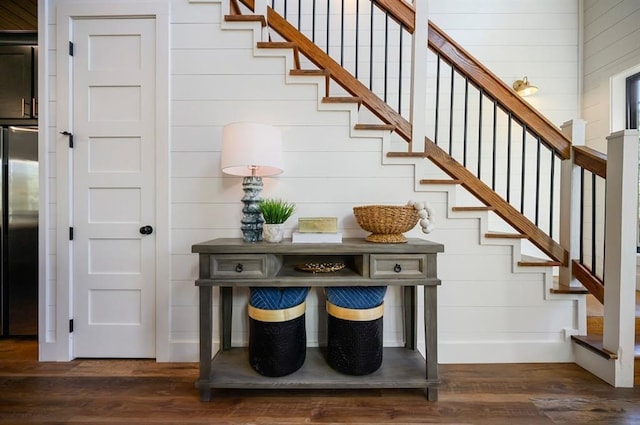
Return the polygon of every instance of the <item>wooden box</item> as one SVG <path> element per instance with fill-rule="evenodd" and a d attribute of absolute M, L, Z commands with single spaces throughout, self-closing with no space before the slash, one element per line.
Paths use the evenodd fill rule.
<path fill-rule="evenodd" d="M 302 217 L 298 219 L 298 232 L 303 233 L 337 233 L 337 217 L 308 217 L 304 218 Z"/>

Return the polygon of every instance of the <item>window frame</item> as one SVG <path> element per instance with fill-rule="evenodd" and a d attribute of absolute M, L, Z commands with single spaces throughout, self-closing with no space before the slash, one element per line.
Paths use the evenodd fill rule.
<path fill-rule="evenodd" d="M 625 79 L 625 129 L 638 129 L 638 123 L 640 120 L 640 71 L 630 76 Z M 638 221 L 637 244 L 637 253 L 640 253 L 640 204 L 639 202 L 638 211 Z M 640 179 L 639 177 L 638 187 L 639 199 L 640 197 Z M 639 176 L 640 174 L 640 160 L 639 162 Z"/>

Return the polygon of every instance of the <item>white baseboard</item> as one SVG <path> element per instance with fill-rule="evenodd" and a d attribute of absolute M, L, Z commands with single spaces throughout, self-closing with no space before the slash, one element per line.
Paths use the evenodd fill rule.
<path fill-rule="evenodd" d="M 169 353 L 168 362 L 199 362 L 199 341 L 181 341 L 179 342 L 170 342 L 169 347 Z M 213 342 L 212 352 L 217 352 L 219 349 L 219 343 Z"/>
<path fill-rule="evenodd" d="M 575 359 L 570 339 L 566 341 L 544 341 L 536 342 L 528 341 L 516 342 L 512 341 L 482 342 L 440 342 L 438 352 L 438 361 L 442 364 L 498 363 L 574 363 Z M 423 352 L 422 345 L 420 352 Z"/>

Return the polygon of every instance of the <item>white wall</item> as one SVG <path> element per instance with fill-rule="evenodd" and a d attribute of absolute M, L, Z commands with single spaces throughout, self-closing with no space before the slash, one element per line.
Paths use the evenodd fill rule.
<path fill-rule="evenodd" d="M 640 72 L 640 3 L 634 0 L 589 0 L 584 2 L 584 62 L 583 79 L 584 83 L 582 109 L 583 117 L 587 122 L 586 133 L 588 145 L 603 152 L 608 152 L 606 139 L 611 133 L 625 128 L 625 78 Z M 636 283 L 636 289 L 640 290 L 640 258 Z"/>
<path fill-rule="evenodd" d="M 505 1 L 499 0 L 431 0 L 429 9 L 430 19 L 465 49 L 477 58 L 495 74 L 509 85 L 525 76 L 540 89 L 536 95 L 525 98 L 529 103 L 543 113 L 550 121 L 558 126 L 570 119 L 577 117 L 578 111 L 577 99 L 578 95 L 578 0 Z"/>
<path fill-rule="evenodd" d="M 471 214 L 448 218 L 453 196 L 444 188 L 414 190 L 415 182 L 430 166 L 421 162 L 415 167 L 383 165 L 383 139 L 374 136 L 350 138 L 350 111 L 319 111 L 317 85 L 285 83 L 287 67 L 282 57 L 254 57 L 253 31 L 222 30 L 219 2 L 171 0 L 171 35 L 170 122 L 171 257 L 170 300 L 166 313 L 169 321 L 169 352 L 157 354 L 169 360 L 197 360 L 198 318 L 197 291 L 193 282 L 197 275 L 197 256 L 190 253 L 191 244 L 218 237 L 240 237 L 241 179 L 223 175 L 219 169 L 221 127 L 232 121 L 252 119 L 279 126 L 284 133 L 285 172 L 276 178 L 266 178 L 264 195 L 283 197 L 298 204 L 298 214 L 286 223 L 290 233 L 298 216 L 338 216 L 340 229 L 348 236 L 365 236 L 352 217 L 352 206 L 377 203 L 403 204 L 410 199 L 426 199 L 434 209 L 437 228 L 428 238 L 445 244 L 445 252 L 440 258 L 440 362 L 571 361 L 571 351 L 566 336 L 577 327 L 577 303 L 571 299 L 546 300 L 551 277 L 540 272 L 513 274 L 516 250 L 510 245 L 479 245 L 487 221 Z M 529 0 L 520 2 L 432 0 L 430 9 L 431 19 L 508 83 L 525 75 L 541 89 L 530 102 L 558 124 L 576 116 L 577 34 L 577 3 Z M 57 307 L 56 288 L 67 283 L 55 281 L 55 239 L 67 236 L 55 230 L 56 201 L 54 169 L 49 169 L 45 185 L 49 200 L 46 207 L 50 219 L 44 241 L 47 247 L 45 289 L 49 295 L 46 322 L 51 342 L 66 333 L 50 325 Z M 401 342 L 398 299 L 392 291 L 385 315 L 385 343 L 392 346 Z M 55 0 L 48 0 L 47 35 L 51 47 L 47 52 L 47 62 L 55 64 Z M 236 343 L 245 342 L 243 311 L 246 298 L 236 298 Z M 43 142 L 53 164 L 56 154 L 54 142 L 58 129 L 50 128 Z M 49 71 L 50 115 L 55 117 L 55 65 Z M 310 313 L 310 344 L 323 339 Z M 418 228 L 408 235 L 423 237 Z M 523 53 L 522 46 L 532 47 L 532 53 Z"/>
<path fill-rule="evenodd" d="M 586 132 L 588 145 L 603 152 L 607 151 L 606 138 L 610 133 L 624 128 L 624 95 L 620 96 L 620 91 L 624 84 L 624 78 L 640 71 L 640 2 L 633 0 L 585 0 L 584 5 L 584 78 L 582 113 L 587 123 Z M 618 93 L 615 105 L 611 103 L 612 96 Z"/>

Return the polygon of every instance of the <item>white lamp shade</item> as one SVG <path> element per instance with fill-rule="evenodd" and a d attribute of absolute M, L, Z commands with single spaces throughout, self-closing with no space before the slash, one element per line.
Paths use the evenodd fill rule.
<path fill-rule="evenodd" d="M 239 176 L 270 176 L 279 174 L 283 172 L 282 138 L 280 130 L 272 126 L 263 124 L 246 122 L 239 122 L 226 125 L 222 132 L 222 143 L 221 168 L 224 173 Z"/>

